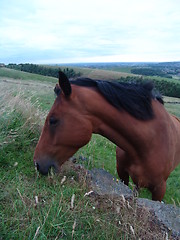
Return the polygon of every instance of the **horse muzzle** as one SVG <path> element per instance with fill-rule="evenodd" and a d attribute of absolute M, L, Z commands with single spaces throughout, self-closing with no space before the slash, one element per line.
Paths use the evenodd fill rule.
<path fill-rule="evenodd" d="M 35 169 L 41 173 L 43 175 L 48 175 L 48 172 L 49 174 L 51 168 L 54 168 L 57 173 L 58 171 L 58 170 L 54 164 L 50 161 L 48 163 L 47 160 L 44 164 L 44 162 L 39 163 L 41 162 L 34 160 Z"/>

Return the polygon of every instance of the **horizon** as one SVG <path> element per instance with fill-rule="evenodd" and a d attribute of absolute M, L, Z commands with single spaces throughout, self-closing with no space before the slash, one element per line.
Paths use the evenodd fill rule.
<path fill-rule="evenodd" d="M 40 63 L 26 62 L 10 62 L 6 63 L 0 62 L 0 64 L 8 65 L 11 64 L 18 64 L 16 65 L 25 64 L 29 64 L 46 65 L 70 65 L 87 64 L 149 64 L 153 63 L 151 64 L 166 63 L 180 63 L 180 59 L 178 62 L 178 60 L 176 61 L 133 61 L 135 62 L 130 61 L 114 62 L 105 62 L 107 61 L 101 62 L 72 62 L 56 63 L 48 63 L 44 64 Z"/>

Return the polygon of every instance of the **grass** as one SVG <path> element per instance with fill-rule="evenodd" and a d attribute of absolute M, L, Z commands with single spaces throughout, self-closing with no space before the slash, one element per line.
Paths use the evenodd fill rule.
<path fill-rule="evenodd" d="M 174 115 L 175 115 L 180 118 L 180 104 L 178 104 L 166 103 L 165 106 L 169 113 L 173 114 Z"/>
<path fill-rule="evenodd" d="M 1 151 L 0 188 L 0 200 L 1 204 L 0 219 L 1 223 L 0 228 L 0 239 L 97 239 L 135 239 L 137 233 L 139 236 L 139 231 L 146 231 L 145 227 L 141 230 L 141 224 L 137 222 L 136 217 L 131 217 L 129 221 L 125 212 L 118 215 L 112 211 L 105 208 L 97 206 L 97 200 L 83 196 L 88 190 L 83 181 L 79 181 L 78 176 L 76 172 L 67 168 L 58 175 L 51 174 L 47 177 L 43 177 L 36 172 L 32 163 L 34 149 L 39 137 L 43 120 L 46 112 L 43 112 L 42 109 L 38 109 L 35 104 L 30 102 L 28 98 L 24 98 L 25 93 L 9 87 L 7 92 L 7 85 L 1 82 L 0 101 L 1 112 L 0 121 L 0 147 Z M 136 233 L 130 232 L 130 226 L 137 231 Z M 67 177 L 65 182 L 61 184 L 64 175 Z M 72 209 L 72 196 L 76 196 L 75 197 Z"/>
<path fill-rule="evenodd" d="M 31 177 L 20 173 L 17 166 L 16 174 L 12 179 L 8 179 L 11 184 L 5 187 L 6 193 L 1 199 L 4 209 L 2 219 L 2 223 L 1 236 L 7 239 L 19 239 L 38 239 L 72 239 L 73 226 L 76 221 L 74 236 L 74 239 L 78 239 L 84 236 L 84 239 L 91 239 L 90 236 L 94 239 L 106 239 L 100 231 L 107 232 L 103 231 L 108 224 L 104 224 L 104 227 L 99 224 L 99 227 L 94 234 L 94 223 L 96 218 L 98 218 L 98 211 L 94 209 L 92 203 L 83 197 L 85 189 L 79 186 L 76 182 L 72 182 L 69 177 L 66 183 L 62 187 L 59 183 L 62 177 L 56 176 L 45 178 L 44 177 L 40 178 L 36 176 Z M 71 209 L 71 198 L 74 193 L 75 195 L 74 209 Z M 98 235 L 101 238 L 97 238 Z"/>
<path fill-rule="evenodd" d="M 55 78 L 46 76 L 46 77 L 41 75 L 29 73 L 16 70 L 7 68 L 2 67 L 4 68 L 0 68 L 0 77 L 4 79 L 7 78 L 22 80 L 30 81 L 28 80 L 36 81 L 47 82 L 56 83 L 57 81 L 57 79 Z"/>
<path fill-rule="evenodd" d="M 107 65 L 102 68 L 105 70 L 109 70 L 117 72 L 121 72 L 128 73 L 131 75 L 134 75 L 131 73 L 131 69 L 134 67 L 122 66 L 113 66 L 113 64 L 110 66 Z"/>
<path fill-rule="evenodd" d="M 50 82 L 43 80 L 43 82 L 34 81 L 32 76 L 29 76 L 31 80 L 25 79 L 18 80 L 8 79 L 4 80 L 4 76 L 0 81 L 0 149 L 1 153 L 0 158 L 0 209 L 0 239 L 136 239 L 146 234 L 151 239 L 153 233 L 145 223 L 145 217 L 140 222 L 137 218 L 136 208 L 129 216 L 127 208 L 123 208 L 119 214 L 111 210 L 111 200 L 106 204 L 103 199 L 99 207 L 97 199 L 84 197 L 84 195 L 88 190 L 85 186 L 84 181 L 80 181 L 77 172 L 70 168 L 65 169 L 58 175 L 51 174 L 47 177 L 40 176 L 34 169 L 32 160 L 35 147 L 38 140 L 45 117 L 54 100 L 54 95 L 52 92 L 54 85 Z M 117 177 L 115 165 L 115 145 L 104 138 L 94 135 L 88 145 L 81 149 L 76 155 L 77 160 L 88 168 L 104 168 Z M 180 193 L 180 180 L 179 182 L 180 165 L 171 175 L 169 179 L 165 198 L 165 202 L 172 203 L 179 205 Z M 71 207 L 71 201 L 73 194 L 75 197 L 73 210 Z M 61 185 L 61 181 L 64 175 L 67 177 L 65 182 Z M 140 196 L 151 196 L 143 192 Z M 134 229 L 135 233 L 131 230 Z"/>
<path fill-rule="evenodd" d="M 180 98 L 174 98 L 168 97 L 164 97 L 165 105 L 166 108 L 168 112 L 174 115 L 175 115 L 180 118 Z"/>
<path fill-rule="evenodd" d="M 121 77 L 134 76 L 136 75 L 134 75 L 129 73 L 116 71 L 107 70 L 99 69 L 90 69 L 86 68 L 88 69 L 82 68 L 84 69 L 78 68 L 77 69 L 82 75 L 82 77 L 86 77 L 90 78 L 106 80 L 117 80 L 121 78 Z M 75 70 L 76 70 L 76 68 L 72 68 Z"/>

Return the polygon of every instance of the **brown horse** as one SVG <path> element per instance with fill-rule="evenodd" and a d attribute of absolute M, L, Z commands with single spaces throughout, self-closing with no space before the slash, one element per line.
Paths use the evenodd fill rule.
<path fill-rule="evenodd" d="M 172 116 L 165 110 L 161 96 L 155 92 L 151 83 L 139 84 L 135 84 L 101 81 L 97 81 L 85 78 L 70 82 L 64 74 L 60 71 L 59 76 L 59 85 L 56 85 L 55 91 L 57 96 L 53 105 L 46 119 L 40 139 L 35 150 L 34 161 L 37 168 L 42 174 L 47 174 L 50 167 L 54 167 L 59 172 L 60 166 L 66 161 L 80 148 L 89 142 L 93 133 L 99 134 L 106 137 L 117 145 L 117 171 L 120 178 L 124 183 L 128 185 L 130 175 L 134 183 L 139 187 L 147 187 L 152 193 L 152 199 L 161 201 L 166 191 L 166 180 L 173 169 L 177 166 L 180 161 L 180 123 L 177 118 Z"/>

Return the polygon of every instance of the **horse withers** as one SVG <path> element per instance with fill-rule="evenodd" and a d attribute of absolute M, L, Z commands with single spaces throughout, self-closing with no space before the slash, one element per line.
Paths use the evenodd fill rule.
<path fill-rule="evenodd" d="M 82 147 L 89 142 L 93 133 L 99 134 L 105 137 L 117 145 L 117 171 L 120 178 L 124 183 L 128 185 L 130 176 L 137 187 L 143 187 L 147 188 L 151 191 L 153 200 L 162 200 L 166 190 L 166 181 L 170 173 L 180 163 L 180 123 L 178 119 L 170 114 L 165 110 L 161 96 L 155 92 L 151 83 L 137 84 L 133 84 L 103 81 L 97 81 L 86 78 L 80 78 L 70 82 L 64 73 L 59 72 L 59 84 L 55 86 L 56 99 L 47 117 L 38 143 L 35 150 L 34 158 L 34 162 L 38 170 L 43 174 L 47 174 L 50 167 L 54 167 L 58 173 L 62 164 L 66 161 Z"/>

